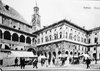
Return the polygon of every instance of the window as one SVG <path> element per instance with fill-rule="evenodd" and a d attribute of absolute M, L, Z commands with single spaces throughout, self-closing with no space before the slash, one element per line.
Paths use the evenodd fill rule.
<path fill-rule="evenodd" d="M 93 49 L 96 50 L 96 47 Z"/>
<path fill-rule="evenodd" d="M 69 34 L 69 39 L 73 40 L 72 39 L 72 33 Z"/>
<path fill-rule="evenodd" d="M 88 43 L 90 43 L 90 39 L 88 39 Z"/>
<path fill-rule="evenodd" d="M 95 44 L 96 42 L 97 44 L 98 39 L 96 36 L 94 39 Z"/>
<path fill-rule="evenodd" d="M 52 40 L 51 35 L 49 36 L 50 40 Z"/>
<path fill-rule="evenodd" d="M 54 33 L 54 39 L 58 39 L 58 34 L 56 33 L 58 32 Z"/>
<path fill-rule="evenodd" d="M 62 38 L 62 32 L 60 32 L 60 38 Z"/>
<path fill-rule="evenodd" d="M 83 42 L 83 37 L 81 37 L 81 42 Z"/>
<path fill-rule="evenodd" d="M 90 51 L 90 48 L 88 48 L 88 51 Z"/>
<path fill-rule="evenodd" d="M 42 36 L 41 41 L 43 44 L 43 38 Z"/>
<path fill-rule="evenodd" d="M 66 31 L 66 39 L 68 35 Z"/>
<path fill-rule="evenodd" d="M 16 28 L 15 24 L 13 27 L 14 28 Z"/>
<path fill-rule="evenodd" d="M 74 41 L 76 41 L 76 35 L 74 35 Z"/>
<path fill-rule="evenodd" d="M 84 38 L 84 43 L 86 43 L 86 38 Z"/>
<path fill-rule="evenodd" d="M 80 42 L 80 36 L 77 36 L 77 41 Z"/>
<path fill-rule="evenodd" d="M 46 43 L 47 42 L 49 41 L 49 40 L 47 36 L 45 38 Z"/>

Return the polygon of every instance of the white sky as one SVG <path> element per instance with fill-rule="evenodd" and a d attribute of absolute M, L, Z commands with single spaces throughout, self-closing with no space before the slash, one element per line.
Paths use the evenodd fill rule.
<path fill-rule="evenodd" d="M 85 1 L 87 0 L 2 0 L 5 4 L 7 4 L 12 7 L 16 10 L 24 17 L 26 21 L 30 24 L 32 15 L 34 13 L 33 8 L 36 4 L 36 1 L 37 1 L 37 4 L 39 8 L 39 13 L 41 17 L 41 25 L 44 26 L 44 25 L 46 26 L 57 22 L 63 19 L 69 20 L 70 21 L 71 19 L 71 22 L 78 25 L 82 27 L 82 26 L 86 26 L 86 29 L 90 29 L 94 27 L 100 26 L 100 19 L 99 21 L 100 17 L 100 2 L 99 0 L 93 1 L 95 0 L 89 1 L 91 0 Z M 83 8 L 86 7 L 90 8 L 91 9 Z M 97 8 L 94 8 L 95 7 Z"/>

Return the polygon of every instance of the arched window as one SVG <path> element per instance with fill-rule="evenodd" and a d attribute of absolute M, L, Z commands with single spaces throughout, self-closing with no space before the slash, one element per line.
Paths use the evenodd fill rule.
<path fill-rule="evenodd" d="M 66 39 L 68 37 L 68 33 L 66 31 Z"/>
<path fill-rule="evenodd" d="M 68 51 L 66 51 L 65 54 L 68 54 Z"/>
<path fill-rule="evenodd" d="M 11 40 L 11 35 L 9 31 L 5 31 L 4 34 L 4 39 Z"/>
<path fill-rule="evenodd" d="M 45 36 L 45 41 L 48 42 L 49 41 L 48 36 Z"/>
<path fill-rule="evenodd" d="M 41 41 L 43 44 L 43 38 L 42 36 Z"/>
<path fill-rule="evenodd" d="M 95 44 L 96 43 L 98 42 L 98 38 L 96 36 L 94 39 Z"/>
<path fill-rule="evenodd" d="M 74 41 L 76 41 L 76 35 L 74 35 Z"/>
<path fill-rule="evenodd" d="M 22 34 L 20 37 L 20 42 L 25 42 L 25 38 Z"/>
<path fill-rule="evenodd" d="M 60 32 L 60 38 L 62 38 L 62 32 Z"/>
<path fill-rule="evenodd" d="M 69 39 L 73 40 L 72 39 L 72 33 L 69 34 Z"/>
<path fill-rule="evenodd" d="M 83 42 L 83 37 L 81 37 L 81 42 Z"/>
<path fill-rule="evenodd" d="M 31 43 L 31 38 L 29 37 L 26 38 L 26 43 L 32 44 Z"/>
<path fill-rule="evenodd" d="M 15 32 L 12 36 L 12 41 L 18 41 L 18 36 Z"/>
<path fill-rule="evenodd" d="M 2 31 L 0 29 L 0 38 L 2 38 Z"/>
<path fill-rule="evenodd" d="M 88 43 L 90 43 L 90 39 L 88 39 Z"/>
<path fill-rule="evenodd" d="M 74 52 L 70 52 L 70 55 L 74 54 L 72 53 Z"/>
<path fill-rule="evenodd" d="M 52 39 L 51 34 L 50 36 L 49 34 L 50 42 Z"/>
<path fill-rule="evenodd" d="M 54 39 L 56 39 L 56 33 L 54 33 Z"/>
<path fill-rule="evenodd" d="M 18 48 L 15 48 L 15 50 L 18 50 Z"/>
<path fill-rule="evenodd" d="M 77 41 L 80 42 L 80 36 L 77 36 Z"/>

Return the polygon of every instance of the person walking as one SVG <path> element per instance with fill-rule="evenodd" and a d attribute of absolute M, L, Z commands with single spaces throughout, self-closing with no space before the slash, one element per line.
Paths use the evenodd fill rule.
<path fill-rule="evenodd" d="M 90 60 L 87 56 L 86 62 L 87 66 L 87 69 L 90 68 Z"/>
<path fill-rule="evenodd" d="M 20 59 L 20 64 L 21 70 L 23 66 L 21 65 L 23 65 L 22 58 L 21 56 Z"/>
<path fill-rule="evenodd" d="M 18 66 L 18 60 L 16 56 L 15 61 L 15 66 Z"/>
<path fill-rule="evenodd" d="M 36 57 L 33 62 L 33 69 L 34 67 L 39 68 L 37 66 L 38 60 Z"/>
<path fill-rule="evenodd" d="M 25 67 L 25 58 L 23 58 L 22 61 L 22 66 L 24 70 Z"/>

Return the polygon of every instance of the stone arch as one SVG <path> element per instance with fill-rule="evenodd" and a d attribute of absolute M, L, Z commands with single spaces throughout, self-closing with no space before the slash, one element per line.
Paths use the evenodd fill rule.
<path fill-rule="evenodd" d="M 96 58 L 96 53 L 93 53 L 93 56 L 95 60 Z"/>
<path fill-rule="evenodd" d="M 4 34 L 4 39 L 11 40 L 11 33 L 9 31 L 5 31 Z"/>
<path fill-rule="evenodd" d="M 78 52 L 74 52 L 75 56 L 77 53 Z"/>
<path fill-rule="evenodd" d="M 7 45 L 5 45 L 5 49 L 9 49 L 8 50 L 11 48 Z"/>
<path fill-rule="evenodd" d="M 71 51 L 70 54 L 71 55 L 74 53 Z"/>
<path fill-rule="evenodd" d="M 13 33 L 12 37 L 12 41 L 18 41 L 18 34 L 14 33 Z"/>
<path fill-rule="evenodd" d="M 2 38 L 2 30 L 0 30 L 0 38 Z"/>
<path fill-rule="evenodd" d="M 80 55 L 80 53 L 77 54 Z"/>
<path fill-rule="evenodd" d="M 20 42 L 25 42 L 25 36 L 24 35 L 20 35 Z"/>
<path fill-rule="evenodd" d="M 36 50 L 32 48 L 30 48 L 26 51 L 30 51 L 34 53 L 32 54 L 36 54 Z"/>
<path fill-rule="evenodd" d="M 31 38 L 29 37 L 26 38 L 26 43 L 32 44 L 31 43 Z"/>
<path fill-rule="evenodd" d="M 58 55 L 62 54 L 61 53 L 61 51 L 58 51 Z"/>
<path fill-rule="evenodd" d="M 56 58 L 56 52 L 54 50 L 53 54 Z"/>
<path fill-rule="evenodd" d="M 64 53 L 68 55 L 68 51 L 67 51 Z"/>

